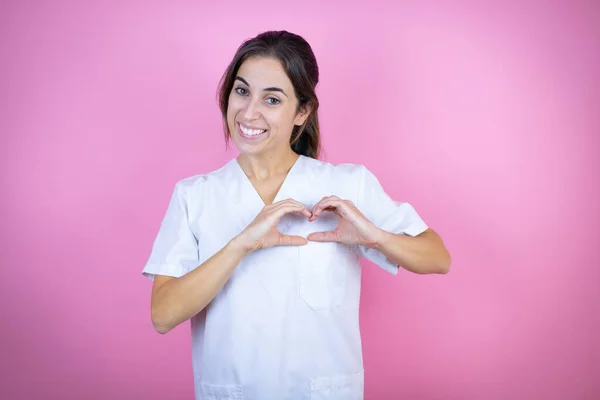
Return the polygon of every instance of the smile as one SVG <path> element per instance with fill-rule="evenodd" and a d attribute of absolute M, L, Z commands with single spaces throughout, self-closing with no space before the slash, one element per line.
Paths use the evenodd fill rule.
<path fill-rule="evenodd" d="M 244 126 L 240 123 L 238 121 L 239 131 L 242 136 L 249 138 L 256 138 L 263 134 L 268 130 L 265 129 L 256 129 L 248 128 Z"/>

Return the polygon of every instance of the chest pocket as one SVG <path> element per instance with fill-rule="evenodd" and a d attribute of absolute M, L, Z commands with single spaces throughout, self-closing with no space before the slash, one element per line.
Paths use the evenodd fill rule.
<path fill-rule="evenodd" d="M 344 300 L 346 289 L 346 283 L 349 263 L 347 259 L 354 256 L 347 246 L 339 243 L 331 242 L 310 242 L 306 245 L 298 247 L 298 274 L 299 294 L 303 301 L 314 310 L 327 310 L 339 307 Z M 305 237 L 312 232 L 320 232 L 333 230 L 337 225 L 337 216 L 332 213 L 324 213 L 316 221 L 303 223 L 298 228 L 300 232 L 290 232 L 289 234 L 300 235 Z"/>

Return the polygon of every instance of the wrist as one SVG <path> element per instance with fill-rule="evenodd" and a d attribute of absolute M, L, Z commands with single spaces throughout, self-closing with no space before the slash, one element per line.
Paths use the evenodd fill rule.
<path fill-rule="evenodd" d="M 239 237 L 240 236 L 235 237 L 229 241 L 226 247 L 230 249 L 233 252 L 242 258 L 246 256 L 250 253 L 251 253 L 251 249 L 244 245 Z"/>
<path fill-rule="evenodd" d="M 389 240 L 392 234 L 382 229 L 378 228 L 373 238 L 373 240 L 367 247 L 379 250 L 383 248 Z"/>

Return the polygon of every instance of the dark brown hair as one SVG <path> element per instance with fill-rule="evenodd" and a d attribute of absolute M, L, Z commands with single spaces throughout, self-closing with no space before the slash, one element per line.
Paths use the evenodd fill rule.
<path fill-rule="evenodd" d="M 268 31 L 244 42 L 239 48 L 220 80 L 218 95 L 220 108 L 223 118 L 226 143 L 231 137 L 227 121 L 227 112 L 230 94 L 238 71 L 243 62 L 250 57 L 256 56 L 273 58 L 280 61 L 293 86 L 298 100 L 297 112 L 303 107 L 310 106 L 312 111 L 302 126 L 294 126 L 290 141 L 291 148 L 298 154 L 313 158 L 318 158 L 320 151 L 320 137 L 318 117 L 318 109 L 319 103 L 315 91 L 319 76 L 317 61 L 310 45 L 301 36 L 285 31 Z"/>

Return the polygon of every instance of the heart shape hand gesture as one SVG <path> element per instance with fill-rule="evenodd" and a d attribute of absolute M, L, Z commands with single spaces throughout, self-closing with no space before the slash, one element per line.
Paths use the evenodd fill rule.
<path fill-rule="evenodd" d="M 309 211 L 305 205 L 293 199 L 284 200 L 265 206 L 250 224 L 236 238 L 246 253 L 277 246 L 297 246 L 306 244 L 307 240 L 319 242 L 337 242 L 349 245 L 356 245 L 371 246 L 376 243 L 382 231 L 366 218 L 351 201 L 341 199 L 336 196 L 329 196 L 322 199 Z M 307 217 L 310 222 L 314 221 L 325 211 L 334 212 L 338 217 L 338 225 L 334 230 L 326 232 L 316 232 L 309 234 L 306 239 L 300 236 L 290 236 L 282 234 L 277 228 L 277 224 L 283 216 L 289 213 L 298 213 Z"/>

